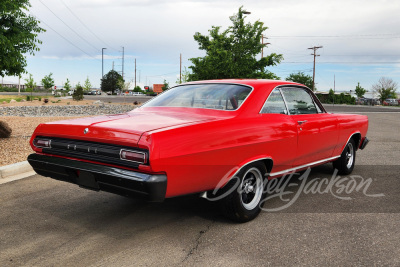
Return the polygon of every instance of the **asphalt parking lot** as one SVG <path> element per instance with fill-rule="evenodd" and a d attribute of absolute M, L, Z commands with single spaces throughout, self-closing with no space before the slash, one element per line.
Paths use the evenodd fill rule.
<path fill-rule="evenodd" d="M 392 109 L 389 113 L 372 107 L 360 110 L 337 106 L 335 112 L 366 112 L 370 120 L 369 137 L 371 141 L 365 150 L 358 152 L 353 178 L 371 182 L 370 187 L 364 191 L 365 187 L 347 194 L 337 190 L 326 193 L 305 194 L 301 189 L 301 179 L 294 177 L 293 185 L 289 190 L 302 193 L 297 199 L 292 193 L 285 196 L 294 201 L 285 209 L 280 209 L 286 202 L 275 197 L 263 207 L 279 211 L 263 211 L 258 218 L 246 224 L 235 224 L 221 216 L 214 203 L 193 196 L 167 200 L 163 203 L 148 203 L 102 192 L 94 192 L 37 175 L 21 180 L 0 185 L 0 266 L 180 266 L 194 265 L 233 266 L 253 265 L 274 266 L 295 266 L 302 265 L 331 266 L 370 265 L 400 266 L 400 182 L 398 178 L 400 170 L 399 152 L 400 148 L 400 109 Z M 322 177 L 332 177 L 331 163 L 313 169 L 307 180 L 316 182 Z"/>

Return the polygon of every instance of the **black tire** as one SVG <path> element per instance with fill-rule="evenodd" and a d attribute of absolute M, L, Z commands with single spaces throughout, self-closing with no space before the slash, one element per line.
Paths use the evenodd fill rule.
<path fill-rule="evenodd" d="M 347 175 L 351 173 L 353 171 L 355 163 L 356 155 L 356 147 L 354 139 L 350 139 L 346 146 L 341 155 L 337 160 L 333 162 L 333 167 L 338 170 L 338 174 L 343 175 Z"/>
<path fill-rule="evenodd" d="M 236 179 L 235 186 L 230 188 L 231 193 L 220 200 L 220 207 L 223 214 L 230 219 L 237 222 L 247 222 L 253 220 L 260 213 L 261 209 L 260 204 L 264 197 L 265 178 L 266 168 L 264 164 L 260 163 L 253 163 L 245 167 L 238 173 L 234 179 Z"/>

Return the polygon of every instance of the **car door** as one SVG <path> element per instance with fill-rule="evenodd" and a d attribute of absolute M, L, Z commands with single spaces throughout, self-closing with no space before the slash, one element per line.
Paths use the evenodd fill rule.
<path fill-rule="evenodd" d="M 300 87 L 285 87 L 281 89 L 290 116 L 297 125 L 298 140 L 297 143 L 297 153 L 296 158 L 294 161 L 294 166 L 302 166 L 326 159 L 330 158 L 336 146 L 338 138 L 338 124 L 336 116 L 322 111 L 313 98 L 309 89 Z"/>
<path fill-rule="evenodd" d="M 270 94 L 268 98 L 265 102 L 260 112 L 262 124 L 261 126 L 263 130 L 265 143 L 264 144 L 265 154 L 266 154 L 272 157 L 274 164 L 272 172 L 278 172 L 291 169 L 297 153 L 297 125 L 293 121 L 290 115 L 289 115 L 281 93 L 279 89 L 274 89 Z"/>

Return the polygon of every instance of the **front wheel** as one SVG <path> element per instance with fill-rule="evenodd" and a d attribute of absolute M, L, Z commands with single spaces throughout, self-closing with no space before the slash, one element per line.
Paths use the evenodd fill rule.
<path fill-rule="evenodd" d="M 350 139 L 346 146 L 341 155 L 337 160 L 333 162 L 333 167 L 338 170 L 338 174 L 344 175 L 348 175 L 349 174 L 353 171 L 355 163 L 356 153 L 356 148 L 355 143 L 353 139 Z"/>
<path fill-rule="evenodd" d="M 247 222 L 257 217 L 261 210 L 260 204 L 264 196 L 264 175 L 267 171 L 263 163 L 253 163 L 241 170 L 234 178 L 239 181 L 229 195 L 228 195 L 221 200 L 221 205 L 222 213 L 227 217 L 238 222 Z"/>

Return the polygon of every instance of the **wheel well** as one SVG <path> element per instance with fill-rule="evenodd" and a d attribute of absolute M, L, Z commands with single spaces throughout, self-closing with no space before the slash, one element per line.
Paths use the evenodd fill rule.
<path fill-rule="evenodd" d="M 271 159 L 262 159 L 261 162 L 265 165 L 268 175 L 271 171 L 273 166 L 273 160 Z"/>
<path fill-rule="evenodd" d="M 356 149 L 357 151 L 360 145 L 361 139 L 361 135 L 360 133 L 356 133 L 350 138 L 353 139 L 356 145 Z"/>

